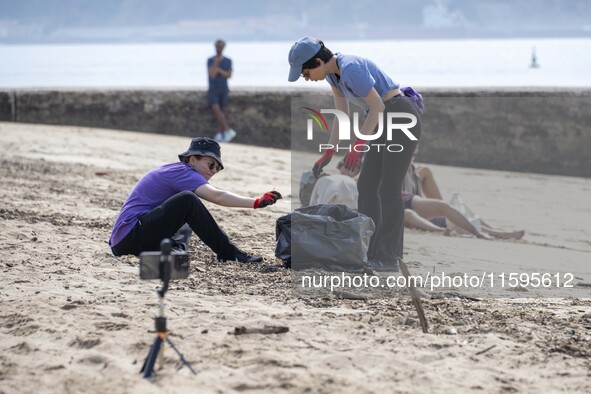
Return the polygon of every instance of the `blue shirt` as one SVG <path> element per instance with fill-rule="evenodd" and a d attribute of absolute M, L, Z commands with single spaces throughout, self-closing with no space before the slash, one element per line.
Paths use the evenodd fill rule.
<path fill-rule="evenodd" d="M 127 198 L 113 226 L 109 244 L 112 247 L 118 244 L 135 226 L 142 215 L 150 211 L 161 204 L 169 198 L 183 191 L 194 191 L 199 187 L 208 182 L 203 176 L 191 168 L 187 163 L 181 162 L 174 162 L 176 163 L 167 164 L 152 170 L 145 174 L 137 183 Z"/>
<path fill-rule="evenodd" d="M 209 81 L 209 90 L 224 91 L 229 89 L 228 87 L 227 78 L 218 73 L 214 78 L 211 78 L 208 71 Z M 224 57 L 218 65 L 222 70 L 227 71 L 232 71 L 232 62 L 230 58 Z M 215 56 L 208 59 L 207 64 L 208 69 L 214 63 Z"/>
<path fill-rule="evenodd" d="M 378 67 L 375 63 L 368 59 L 353 55 L 349 55 L 337 54 L 337 62 L 340 72 L 340 77 L 336 74 L 327 74 L 326 79 L 329 84 L 335 87 L 351 102 L 366 110 L 369 108 L 364 99 L 369 93 L 372 87 L 376 90 L 380 97 L 384 97 L 390 90 L 398 88 L 399 84 L 394 81 Z"/>

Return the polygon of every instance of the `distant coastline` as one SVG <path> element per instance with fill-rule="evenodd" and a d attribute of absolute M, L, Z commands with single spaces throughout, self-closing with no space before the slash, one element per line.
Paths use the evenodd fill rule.
<path fill-rule="evenodd" d="M 355 41 L 378 40 L 442 40 L 451 39 L 455 40 L 470 39 L 544 39 L 577 38 L 591 38 L 591 29 L 575 28 L 571 29 L 522 31 L 517 34 L 503 30 L 485 31 L 450 29 L 425 29 L 408 31 L 402 30 L 387 34 L 367 35 L 362 36 L 356 35 L 344 35 L 335 36 L 328 31 L 322 37 L 326 40 L 340 40 Z M 21 37 L 0 36 L 0 45 L 34 45 L 75 44 L 154 44 L 165 43 L 169 44 L 178 43 L 209 43 L 218 36 L 212 33 L 192 35 L 152 36 L 123 34 L 119 36 L 114 36 L 105 30 L 105 34 L 65 36 Z M 236 42 L 266 42 L 289 41 L 300 36 L 298 35 L 285 35 L 281 34 L 261 37 L 256 35 L 232 34 L 225 34 L 224 38 L 229 41 Z"/>
<path fill-rule="evenodd" d="M 588 0 L 550 1 L 544 0 L 445 0 L 386 1 L 378 0 L 351 1 L 333 1 L 301 0 L 293 2 L 227 0 L 219 3 L 185 0 L 171 0 L 164 2 L 147 2 L 124 0 L 111 0 L 107 2 L 53 0 L 49 2 L 0 2 L 0 43 L 60 43 L 136 43 L 211 42 L 221 35 L 228 41 L 291 41 L 308 34 L 330 40 L 485 39 L 522 38 L 526 39 L 591 37 L 589 21 L 590 8 Z"/>

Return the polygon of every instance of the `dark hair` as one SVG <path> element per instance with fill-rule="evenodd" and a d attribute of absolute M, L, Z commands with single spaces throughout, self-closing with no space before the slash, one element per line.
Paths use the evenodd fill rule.
<path fill-rule="evenodd" d="M 200 159 L 205 156 L 197 155 L 191 155 L 189 156 L 185 156 L 181 158 L 181 161 L 188 164 L 190 160 L 190 158 L 194 156 L 195 157 L 199 160 Z"/>
<path fill-rule="evenodd" d="M 318 41 L 321 46 L 320 50 L 311 58 L 302 65 L 302 70 L 308 69 L 312 69 L 317 68 L 319 64 L 316 59 L 319 58 L 325 63 L 329 61 L 334 55 L 327 47 L 325 47 L 323 41 Z"/>

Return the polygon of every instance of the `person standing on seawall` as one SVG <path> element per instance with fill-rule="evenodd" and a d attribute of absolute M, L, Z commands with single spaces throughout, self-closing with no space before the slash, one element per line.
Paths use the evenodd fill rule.
<path fill-rule="evenodd" d="M 421 120 L 418 109 L 410 98 L 404 96 L 398 85 L 371 60 L 354 55 L 334 54 L 326 47 L 323 42 L 312 37 L 305 37 L 293 44 L 288 57 L 290 68 L 288 80 L 294 82 L 301 76 L 308 81 L 326 80 L 331 87 L 334 99 L 335 108 L 349 115 L 349 104 L 353 103 L 367 111 L 367 116 L 360 130 L 361 134 L 368 135 L 374 134 L 379 123 L 379 116 L 383 117 L 383 125 L 387 125 L 387 114 L 392 112 L 411 114 L 416 118 L 416 124 L 408 129 L 415 139 L 413 140 L 400 130 L 392 130 L 392 140 L 387 140 L 386 129 L 377 140 L 356 139 L 345 157 L 345 166 L 348 171 L 355 171 L 361 164 L 360 152 L 368 150 L 358 146 L 364 144 L 370 147 L 365 155 L 358 182 L 358 211 L 372 218 L 376 226 L 376 230 L 371 239 L 368 254 L 368 263 L 373 269 L 381 271 L 398 271 L 398 259 L 402 258 L 403 250 L 404 218 L 404 206 L 402 198 L 402 184 L 422 131 Z M 335 153 L 335 149 L 326 150 L 313 167 L 314 174 L 319 175 Z M 339 141 L 338 122 L 334 119 L 329 144 L 336 147 Z M 390 152 L 383 147 L 392 144 L 403 146 L 400 152 Z M 408 123 L 409 118 L 402 118 L 401 122 L 395 118 L 395 123 Z M 380 150 L 373 144 L 383 144 Z"/>
<path fill-rule="evenodd" d="M 228 101 L 229 93 L 229 89 L 227 80 L 232 76 L 232 63 L 231 59 L 224 56 L 223 51 L 225 47 L 225 42 L 219 38 L 215 43 L 216 55 L 209 58 L 207 62 L 209 86 L 208 93 L 208 102 L 218 124 L 218 131 L 215 135 L 215 140 L 219 142 L 230 142 L 236 136 L 236 132 L 228 126 L 227 120 L 224 111 Z"/>

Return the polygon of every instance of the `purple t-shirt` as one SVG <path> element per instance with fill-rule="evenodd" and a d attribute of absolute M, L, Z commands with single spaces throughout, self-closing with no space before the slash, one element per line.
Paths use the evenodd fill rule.
<path fill-rule="evenodd" d="M 139 217 L 155 208 L 171 197 L 183 191 L 193 191 L 204 184 L 208 183 L 206 179 L 187 164 L 183 162 L 178 162 L 167 164 L 152 170 L 147 173 L 140 179 L 127 198 L 113 226 L 109 244 L 112 247 L 118 244 L 133 228 L 137 224 Z"/>
<path fill-rule="evenodd" d="M 375 63 L 368 59 L 353 55 L 349 55 L 337 54 L 337 61 L 340 71 L 340 78 L 335 74 L 327 74 L 326 80 L 330 85 L 335 87 L 351 102 L 364 109 L 368 109 L 368 106 L 364 99 L 369 93 L 372 87 L 375 88 L 380 97 L 383 97 L 391 90 L 399 87 L 399 84 L 394 81 L 378 67 Z"/>

